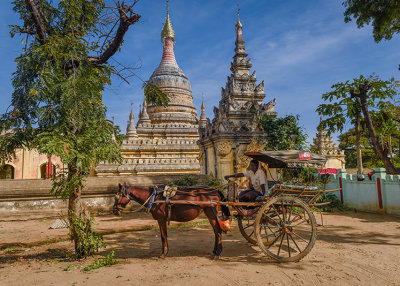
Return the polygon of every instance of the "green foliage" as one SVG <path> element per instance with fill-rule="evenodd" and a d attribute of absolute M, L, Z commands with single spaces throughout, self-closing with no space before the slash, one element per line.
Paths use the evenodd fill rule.
<path fill-rule="evenodd" d="M 298 168 L 294 169 L 278 169 L 279 179 L 280 181 L 286 183 L 284 184 L 299 185 L 312 185 L 312 186 L 317 184 L 318 178 L 316 172 L 316 170 L 311 168 Z"/>
<path fill-rule="evenodd" d="M 205 186 L 216 187 L 221 186 L 223 183 L 224 182 L 220 179 L 216 177 L 210 176 L 208 176 L 203 182 L 202 180 L 202 184 L 207 185 Z"/>
<path fill-rule="evenodd" d="M 193 175 L 184 175 L 180 177 L 169 183 L 169 185 L 182 186 L 192 186 L 203 185 L 212 187 L 216 187 L 222 185 L 223 181 L 215 177 L 211 176 L 207 176 L 206 178 L 202 179 L 201 180 L 199 176 Z"/>
<path fill-rule="evenodd" d="M 4 165 L 0 165 L 0 179 L 5 179 L 7 174 L 6 166 Z"/>
<path fill-rule="evenodd" d="M 113 2 L 119 8 L 112 13 L 103 0 L 83 0 L 35 1 L 13 0 L 13 10 L 19 15 L 22 25 L 10 25 L 11 36 L 28 34 L 24 50 L 16 59 L 17 69 L 11 78 L 14 89 L 11 104 L 4 115 L 0 115 L 0 133 L 7 132 L 0 140 L 0 162 L 8 161 L 15 156 L 15 150 L 19 148 L 37 149 L 41 154 L 59 156 L 63 164 L 63 170 L 53 176 L 53 185 L 51 193 L 64 199 L 69 198 L 69 210 L 75 212 L 78 217 L 71 226 L 72 237 L 80 248 L 76 250 L 79 254 L 90 254 L 102 244 L 99 236 L 89 234 L 91 227 L 85 227 L 91 224 L 79 219 L 80 214 L 74 209 L 79 205 L 80 193 L 83 187 L 83 179 L 89 175 L 91 169 L 99 162 L 120 162 L 121 158 L 119 146 L 122 136 L 118 135 L 119 127 L 113 127 L 112 121 L 106 120 L 106 108 L 103 104 L 102 92 L 105 86 L 111 84 L 111 74 L 118 74 L 116 68 L 106 62 L 117 50 L 112 48 L 113 40 L 112 25 L 113 20 L 126 28 L 140 18 L 131 8 L 126 0 L 124 4 Z M 147 91 L 149 102 L 164 104 L 166 95 L 147 82 L 144 86 L 154 92 Z M 114 33 L 122 38 L 116 41 L 119 49 L 126 29 L 123 34 Z M 99 55 L 108 54 L 100 61 Z M 116 133 L 117 142 L 111 139 Z M 77 235 L 84 235 L 82 239 Z M 37 12 L 32 7 L 37 7 Z"/>
<path fill-rule="evenodd" d="M 109 266 L 117 264 L 119 262 L 114 258 L 115 254 L 113 250 L 110 254 L 108 254 L 105 258 L 99 259 L 95 261 L 91 264 L 83 268 L 83 271 L 87 272 L 88 271 L 92 271 L 92 270 L 107 266 Z"/>
<path fill-rule="evenodd" d="M 323 94 L 322 98 L 326 103 L 319 105 L 316 111 L 320 115 L 327 117 L 320 123 L 319 128 L 326 128 L 329 132 L 342 131 L 347 122 L 355 124 L 355 116 L 361 116 L 361 110 L 360 103 L 358 98 L 351 98 L 350 93 L 351 89 L 357 90 L 360 84 L 362 84 L 367 80 L 371 86 L 368 99 L 368 105 L 372 110 L 377 109 L 381 109 L 393 102 L 397 94 L 398 87 L 400 86 L 400 82 L 393 79 L 393 78 L 387 81 L 383 81 L 377 76 L 372 75 L 367 78 L 362 75 L 358 78 L 354 78 L 352 82 L 348 81 L 341 83 L 337 83 L 331 86 L 332 91 Z"/>
<path fill-rule="evenodd" d="M 355 141 L 355 132 L 354 128 L 339 135 L 339 148 L 345 152 L 346 160 L 346 168 L 356 168 L 357 164 L 356 160 Z M 361 146 L 363 162 L 363 166 L 369 168 L 384 167 L 383 163 L 376 154 L 369 141 L 369 138 L 366 130 L 364 128 L 361 132 Z M 389 148 L 388 142 L 391 142 L 392 146 L 391 147 L 393 151 L 393 160 L 396 167 L 400 167 L 400 159 L 399 152 L 400 144 L 399 135 L 393 135 L 389 141 L 388 135 L 384 135 L 386 136 L 380 137 L 385 141 L 383 145 Z"/>
<path fill-rule="evenodd" d="M 63 270 L 63 271 L 67 271 L 67 272 L 72 270 L 72 269 L 74 266 L 70 264 L 66 266 Z"/>
<path fill-rule="evenodd" d="M 180 177 L 171 182 L 170 184 L 178 186 L 193 186 L 197 185 L 199 181 L 199 177 L 194 175 L 184 175 Z"/>
<path fill-rule="evenodd" d="M 17 70 L 13 75 L 13 84 L 12 105 L 8 112 L 0 117 L 0 130 L 14 130 L 0 140 L 0 159 L 10 159 L 15 149 L 24 146 L 38 149 L 39 153 L 59 156 L 65 167 L 70 167 L 53 178 L 55 182 L 52 192 L 66 199 L 77 186 L 82 186 L 82 179 L 89 174 L 89 170 L 99 161 L 121 161 L 118 144 L 110 139 L 114 131 L 111 121 L 106 120 L 106 108 L 103 104 L 102 93 L 105 85 L 110 84 L 110 77 L 113 67 L 107 64 L 100 65 L 92 63 L 89 59 L 90 53 L 95 52 L 95 40 L 88 42 L 88 37 L 98 40 L 98 18 L 104 7 L 103 1 L 99 0 L 88 1 L 80 0 L 78 1 L 59 1 L 58 6 L 54 7 L 47 1 L 39 1 L 42 11 L 47 17 L 48 34 L 45 44 L 40 44 L 36 38 L 29 44 L 26 50 L 16 59 Z M 36 30 L 26 6 L 25 1 L 14 1 L 14 9 L 24 21 L 24 29 Z M 13 25 L 12 32 L 20 29 Z"/>
<path fill-rule="evenodd" d="M 393 35 L 400 32 L 400 1 L 380 0 L 347 0 L 342 3 L 347 8 L 344 14 L 345 18 L 345 22 L 351 22 L 352 18 L 356 19 L 357 26 L 360 28 L 372 23 L 373 31 L 373 35 L 376 42 L 380 41 L 383 39 L 390 40 Z"/>
<path fill-rule="evenodd" d="M 167 95 L 162 92 L 155 84 L 148 82 L 150 81 L 145 81 L 142 86 L 146 97 L 146 100 L 155 104 L 155 105 L 162 106 L 166 107 L 169 103 L 169 99 Z"/>
<path fill-rule="evenodd" d="M 331 212 L 335 210 L 336 209 L 341 211 L 346 209 L 345 208 L 343 204 L 337 196 L 332 193 L 325 193 L 327 194 L 323 194 L 318 201 L 318 203 L 321 203 L 330 202 L 330 204 L 321 206 L 318 206 L 318 208 L 325 212 Z"/>
<path fill-rule="evenodd" d="M 337 131 L 342 132 L 345 126 L 349 123 L 356 126 L 358 116 L 361 127 L 361 146 L 363 158 L 366 162 L 365 167 L 372 167 L 384 165 L 370 149 L 369 134 L 365 130 L 365 123 L 362 114 L 359 98 L 351 98 L 350 91 L 352 89 L 357 90 L 360 84 L 368 81 L 371 87 L 368 93 L 368 105 L 375 130 L 378 134 L 382 134 L 383 138 L 394 135 L 390 148 L 394 151 L 398 140 L 394 139 L 400 136 L 400 113 L 398 105 L 399 99 L 397 94 L 400 82 L 393 79 L 383 81 L 377 76 L 372 75 L 368 77 L 362 75 L 358 78 L 354 78 L 352 82 L 348 81 L 332 85 L 332 91 L 323 94 L 322 99 L 326 102 L 318 106 L 316 112 L 326 118 L 320 122 L 319 128 L 327 129 L 329 133 Z M 340 148 L 345 151 L 348 166 L 354 166 L 354 160 L 356 160 L 355 141 L 355 130 L 354 128 L 340 136 L 341 143 Z"/>
<path fill-rule="evenodd" d="M 75 240 L 76 247 L 76 251 L 75 255 L 79 258 L 89 256 L 94 254 L 98 252 L 102 248 L 106 246 L 101 235 L 96 233 L 92 231 L 93 223 L 93 217 L 90 217 L 90 219 L 87 219 L 71 215 L 71 211 L 69 220 L 70 222 L 70 226 L 69 231 L 71 240 Z M 78 241 L 76 240 L 75 233 L 79 237 Z"/>
<path fill-rule="evenodd" d="M 302 127 L 299 126 L 299 116 L 290 115 L 285 117 L 279 118 L 273 118 L 269 116 L 263 116 L 261 119 L 261 124 L 266 132 L 268 137 L 267 150 L 291 150 L 289 149 L 306 150 L 306 140 L 307 136 L 304 131 Z"/>

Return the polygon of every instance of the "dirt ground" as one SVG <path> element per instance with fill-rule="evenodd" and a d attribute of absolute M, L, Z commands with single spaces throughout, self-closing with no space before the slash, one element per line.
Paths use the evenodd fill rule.
<path fill-rule="evenodd" d="M 108 246 L 97 258 L 103 257 L 114 249 L 118 264 L 88 272 L 83 272 L 83 267 L 92 263 L 95 258 L 90 258 L 80 261 L 69 258 L 72 253 L 72 244 L 66 240 L 67 229 L 51 230 L 47 229 L 55 218 L 38 218 L 14 221 L 0 217 L 0 285 L 113 285 L 117 284 L 130 285 L 208 285 L 212 283 L 216 285 L 400 285 L 400 218 L 391 216 L 365 213 L 341 212 L 324 214 L 325 227 L 318 227 L 318 240 L 310 254 L 301 261 L 296 263 L 277 264 L 267 259 L 256 247 L 252 246 L 243 239 L 235 223 L 231 232 L 223 236 L 223 252 L 220 260 L 212 260 L 213 236 L 211 227 L 207 224 L 201 225 L 202 219 L 198 221 L 199 226 L 185 227 L 172 226 L 169 230 L 169 257 L 162 259 L 157 258 L 160 253 L 161 245 L 158 229 L 151 229 L 154 222 L 145 214 L 124 214 L 123 217 L 101 216 L 96 218 L 96 230 L 105 233 L 115 232 L 103 235 Z M 12 246 L 19 244 L 19 249 Z"/>

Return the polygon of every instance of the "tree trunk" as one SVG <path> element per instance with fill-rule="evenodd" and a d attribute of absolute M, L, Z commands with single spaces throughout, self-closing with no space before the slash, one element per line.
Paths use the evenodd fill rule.
<path fill-rule="evenodd" d="M 70 226 L 69 228 L 71 237 L 74 241 L 75 251 L 78 257 L 82 257 L 78 246 L 80 241 L 80 236 L 75 226 L 76 218 L 82 218 L 81 197 L 81 186 L 76 186 L 74 191 L 70 194 L 68 202 L 68 218 Z M 68 164 L 68 179 L 70 180 L 76 175 L 78 171 L 78 167 L 71 165 L 73 164 Z"/>
<path fill-rule="evenodd" d="M 393 151 L 392 142 L 392 138 L 390 134 L 389 135 L 388 145 L 389 155 L 391 159 L 392 165 L 394 161 L 393 158 Z"/>
<path fill-rule="evenodd" d="M 361 144 L 360 125 L 360 119 L 359 114 L 356 114 L 355 132 L 356 134 L 356 148 L 357 166 L 358 174 L 363 174 L 363 166 L 362 157 Z"/>
<path fill-rule="evenodd" d="M 368 106 L 366 98 L 366 94 L 367 90 L 366 88 L 360 88 L 360 95 L 359 95 L 361 103 L 361 107 L 368 130 L 369 134 L 369 136 L 371 139 L 373 147 L 375 151 L 384 164 L 386 169 L 386 172 L 392 175 L 396 173 L 396 170 L 389 158 L 387 157 L 387 153 L 385 152 L 384 151 L 379 141 L 377 136 L 368 110 Z"/>

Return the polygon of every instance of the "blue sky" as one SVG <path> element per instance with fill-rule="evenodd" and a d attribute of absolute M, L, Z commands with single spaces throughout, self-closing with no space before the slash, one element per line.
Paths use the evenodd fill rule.
<path fill-rule="evenodd" d="M 399 78 L 398 64 L 400 64 L 400 41 L 397 35 L 390 41 L 384 41 L 378 44 L 374 42 L 370 27 L 358 29 L 354 22 L 344 24 L 342 0 L 309 0 L 305 1 L 291 0 L 271 0 L 267 1 L 253 0 L 170 0 L 170 15 L 176 35 L 175 54 L 179 65 L 191 82 L 195 105 L 199 112 L 203 93 L 205 101 L 207 115 L 211 118 L 213 106 L 217 106 L 221 96 L 221 87 L 225 86 L 234 50 L 236 13 L 238 1 L 241 8 L 240 16 L 243 26 L 246 49 L 251 59 L 259 81 L 265 80 L 266 103 L 275 97 L 277 101 L 276 110 L 280 116 L 299 113 L 301 125 L 305 128 L 311 142 L 320 118 L 314 111 L 321 102 L 322 93 L 329 91 L 332 84 L 357 77 L 361 74 L 367 75 L 374 73 L 385 79 L 392 77 Z M 139 78 L 147 80 L 160 61 L 162 53 L 162 46 L 160 35 L 165 18 L 165 0 L 141 0 L 136 6 L 136 12 L 142 15 L 140 23 L 136 24 L 127 32 L 121 52 L 114 58 L 127 65 L 142 66 L 135 71 Z M 20 37 L 10 38 L 8 25 L 18 23 L 18 16 L 12 12 L 11 1 L 0 1 L 0 50 L 2 61 L 0 68 L 0 113 L 4 113 L 11 100 L 11 75 L 15 70 L 14 58 L 18 56 L 23 47 Z M 119 79 L 113 77 L 113 83 L 104 92 L 104 102 L 108 109 L 109 119 L 114 115 L 116 123 L 124 132 L 130 111 L 130 102 L 134 102 L 134 114 L 138 113 L 139 105 L 143 100 L 143 93 L 140 79 L 130 78 L 131 85 L 124 83 Z"/>

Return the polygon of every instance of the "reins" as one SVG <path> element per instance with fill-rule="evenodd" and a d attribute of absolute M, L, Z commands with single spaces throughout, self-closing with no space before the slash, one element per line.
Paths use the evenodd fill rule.
<path fill-rule="evenodd" d="M 148 207 L 148 205 L 149 201 L 153 198 L 154 199 L 157 194 L 157 190 L 153 190 L 153 191 L 149 196 L 146 201 L 142 204 L 141 203 L 140 207 L 137 209 L 130 212 L 137 212 L 145 208 L 149 209 L 150 208 L 146 207 L 146 203 Z M 125 191 L 124 193 L 123 191 L 123 195 L 131 201 L 132 199 L 130 197 L 130 192 Z M 127 187 L 129 190 L 129 186 L 125 186 L 125 190 Z"/>

